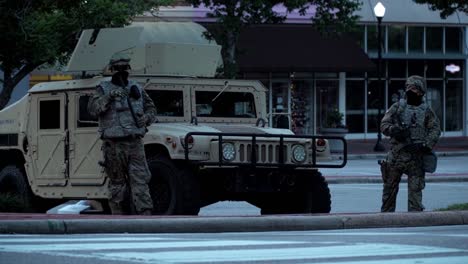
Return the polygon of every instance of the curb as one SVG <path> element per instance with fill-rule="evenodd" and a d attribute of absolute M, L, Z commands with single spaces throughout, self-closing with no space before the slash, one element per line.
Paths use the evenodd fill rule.
<path fill-rule="evenodd" d="M 450 211 L 448 212 L 389 213 L 310 215 L 299 215 L 240 217 L 194 217 L 154 218 L 150 217 L 137 219 L 56 219 L 34 220 L 0 220 L 0 234 L 78 234 L 101 233 L 208 233 L 231 232 L 251 232 L 284 231 L 321 230 L 340 229 L 377 228 L 452 225 L 463 225 L 468 224 L 468 211 Z"/>
<path fill-rule="evenodd" d="M 375 176 L 329 176 L 325 176 L 325 178 L 329 184 L 363 184 L 367 183 L 374 184 L 383 184 L 382 178 L 380 174 Z M 468 176 L 425 176 L 426 183 L 437 182 L 441 183 L 446 182 L 468 182 Z M 400 183 L 407 183 L 407 176 L 403 175 L 401 179 Z"/>
<path fill-rule="evenodd" d="M 378 153 L 358 154 L 348 154 L 347 157 L 348 160 L 365 159 L 382 159 L 386 158 L 387 155 L 385 151 L 385 153 Z M 464 156 L 468 156 L 468 151 L 452 151 L 450 152 L 436 152 L 437 157 L 445 157 Z"/>

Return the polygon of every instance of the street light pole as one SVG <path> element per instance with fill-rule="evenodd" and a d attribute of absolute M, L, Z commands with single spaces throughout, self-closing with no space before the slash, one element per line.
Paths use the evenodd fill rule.
<path fill-rule="evenodd" d="M 377 141 L 374 147 L 374 151 L 385 151 L 385 147 L 382 143 L 382 135 L 380 127 L 382 118 L 381 114 L 381 110 L 384 100 L 382 97 L 383 94 L 382 91 L 384 88 L 382 80 L 382 40 L 381 24 L 383 17 L 385 13 L 385 8 L 381 2 L 378 2 L 374 9 L 374 13 L 377 19 L 378 25 L 378 103 L 377 128 L 378 132 L 377 137 Z"/>

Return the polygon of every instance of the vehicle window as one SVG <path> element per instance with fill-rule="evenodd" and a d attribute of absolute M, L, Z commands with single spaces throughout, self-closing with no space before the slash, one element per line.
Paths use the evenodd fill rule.
<path fill-rule="evenodd" d="M 60 108 L 60 100 L 48 100 L 46 101 L 40 101 L 39 110 L 40 115 L 39 118 L 40 129 L 60 129 L 60 113 L 62 112 Z"/>
<path fill-rule="evenodd" d="M 98 125 L 98 119 L 91 116 L 87 109 L 88 103 L 90 97 L 89 95 L 79 96 L 79 107 L 77 125 L 78 128 L 85 127 L 97 127 Z"/>
<path fill-rule="evenodd" d="M 184 115 L 183 91 L 154 90 L 148 90 L 147 92 L 150 97 L 153 101 L 156 107 L 158 116 L 168 116 L 183 117 Z"/>
<path fill-rule="evenodd" d="M 220 94 L 219 91 L 196 91 L 196 114 L 200 117 L 222 117 L 245 118 L 256 118 L 255 103 L 253 93 L 237 92 L 224 92 Z"/>

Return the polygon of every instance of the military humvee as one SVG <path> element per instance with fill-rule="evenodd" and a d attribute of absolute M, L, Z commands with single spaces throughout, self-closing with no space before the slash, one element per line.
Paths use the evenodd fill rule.
<path fill-rule="evenodd" d="M 198 214 L 201 207 L 223 200 L 246 201 L 260 208 L 263 214 L 278 213 L 328 213 L 331 205 L 330 193 L 327 183 L 318 170 L 319 167 L 343 167 L 346 162 L 346 152 L 341 164 L 320 164 L 331 157 L 326 137 L 307 135 L 295 135 L 291 130 L 272 128 L 267 125 L 266 88 L 258 81 L 213 79 L 220 62 L 220 47 L 202 37 L 203 27 L 193 23 L 136 23 L 130 27 L 84 31 L 68 66 L 71 71 L 101 72 L 113 53 L 125 50 L 131 54 L 131 79 L 140 82 L 154 101 L 158 111 L 158 122 L 151 125 L 144 139 L 147 158 L 152 175 L 150 189 L 154 204 L 154 214 Z M 88 100 L 100 82 L 111 77 L 100 76 L 92 78 L 37 84 L 20 101 L 0 111 L 0 190 L 19 192 L 27 204 L 35 197 L 59 200 L 76 199 L 107 200 L 107 179 L 102 166 L 101 141 L 97 132 L 97 120 L 92 118 L 87 111 Z"/>

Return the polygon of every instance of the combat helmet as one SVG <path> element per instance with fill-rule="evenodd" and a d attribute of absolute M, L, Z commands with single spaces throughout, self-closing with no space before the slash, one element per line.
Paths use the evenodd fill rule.
<path fill-rule="evenodd" d="M 425 83 L 425 81 L 423 77 L 417 75 L 413 75 L 409 77 L 408 77 L 405 84 L 406 90 L 407 92 L 411 86 L 415 86 L 417 88 L 424 94 L 426 94 L 427 90 Z"/>
<path fill-rule="evenodd" d="M 108 68 L 111 71 L 116 71 L 127 70 L 131 69 L 130 64 L 131 57 L 128 53 L 124 51 L 120 51 L 112 55 L 112 56 L 109 61 Z"/>

